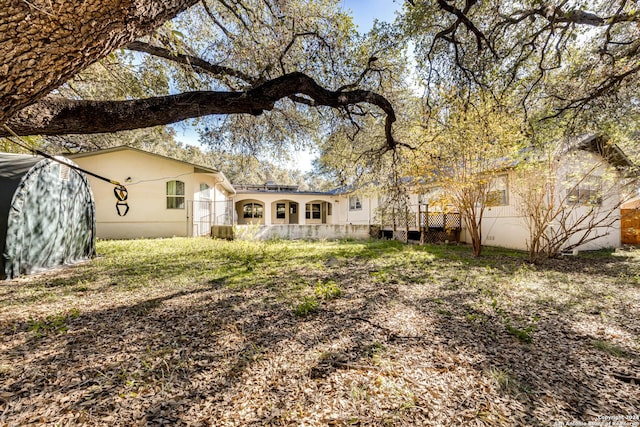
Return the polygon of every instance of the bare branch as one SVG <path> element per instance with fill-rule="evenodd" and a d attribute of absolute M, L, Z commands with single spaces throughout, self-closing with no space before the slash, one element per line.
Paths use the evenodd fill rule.
<path fill-rule="evenodd" d="M 294 34 L 289 42 L 285 48 L 281 53 L 278 59 L 282 72 L 286 75 L 287 71 L 284 65 L 284 58 L 288 52 L 293 46 L 297 39 L 310 36 L 317 38 L 324 47 L 330 52 L 331 50 L 330 46 L 322 36 L 316 32 L 310 32 L 298 33 Z"/>
<path fill-rule="evenodd" d="M 572 99 L 565 99 L 555 96 L 559 100 L 568 102 L 564 107 L 558 108 L 556 113 L 543 118 L 543 120 L 559 117 L 567 111 L 570 110 L 580 110 L 586 106 L 591 101 L 595 99 L 606 95 L 612 91 L 613 89 L 621 84 L 630 76 L 640 72 L 640 64 L 639 64 L 622 73 L 610 76 L 602 82 L 593 90 L 589 92 L 586 96 L 571 100 Z"/>
<path fill-rule="evenodd" d="M 452 25 L 456 26 L 461 22 L 469 31 L 473 33 L 476 38 L 477 48 L 478 52 L 482 51 L 482 44 L 485 43 L 492 53 L 496 54 L 490 41 L 485 36 L 483 32 L 479 30 L 475 24 L 468 18 L 467 14 L 471 8 L 478 0 L 467 0 L 463 11 L 451 5 L 445 0 L 437 0 L 438 6 L 444 10 L 456 16 L 458 20 Z"/>
<path fill-rule="evenodd" d="M 231 76 L 250 84 L 255 84 L 257 79 L 241 71 L 224 66 L 212 64 L 196 56 L 175 53 L 165 48 L 151 45 L 140 41 L 135 41 L 125 46 L 126 49 L 144 53 L 163 58 L 178 63 L 188 65 L 199 71 L 204 71 L 215 76 Z"/>
<path fill-rule="evenodd" d="M 235 39 L 235 35 L 230 32 L 217 18 L 213 13 L 206 2 L 206 0 L 201 0 L 201 4 L 202 4 L 205 11 L 209 17 L 220 30 L 230 39 Z"/>

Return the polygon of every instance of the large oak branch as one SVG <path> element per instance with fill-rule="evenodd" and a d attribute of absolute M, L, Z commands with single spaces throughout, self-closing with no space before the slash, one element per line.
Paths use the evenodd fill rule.
<path fill-rule="evenodd" d="M 393 148 L 397 145 L 392 136 L 392 123 L 396 120 L 393 108 L 389 101 L 381 95 L 367 90 L 333 91 L 323 88 L 307 75 L 300 73 L 293 73 L 276 78 L 250 90 L 242 92 L 227 92 L 209 91 L 191 92 L 159 97 L 122 101 L 98 101 L 72 100 L 61 98 L 47 98 L 20 111 L 7 125 L 18 135 L 39 135 L 86 134 L 120 131 L 173 123 L 187 119 L 215 114 L 248 114 L 257 115 L 273 109 L 276 102 L 282 98 L 302 95 L 310 99 L 312 105 L 341 108 L 361 103 L 366 103 L 377 106 L 386 113 L 385 134 L 388 148 Z M 7 136 L 6 130 L 0 130 L 0 136 Z"/>

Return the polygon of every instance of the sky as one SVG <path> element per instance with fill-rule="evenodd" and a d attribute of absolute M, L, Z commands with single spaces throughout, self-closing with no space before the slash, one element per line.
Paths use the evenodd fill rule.
<path fill-rule="evenodd" d="M 395 12 L 401 8 L 404 0 L 342 0 L 341 2 L 343 9 L 351 11 L 354 18 L 354 22 L 358 27 L 359 32 L 365 33 L 371 29 L 375 18 L 381 21 L 392 22 L 395 18 Z"/>
<path fill-rule="evenodd" d="M 366 33 L 372 28 L 374 20 L 393 22 L 395 18 L 395 12 L 401 9 L 404 0 L 341 0 L 340 3 L 343 9 L 350 12 L 360 33 Z M 293 153 L 293 159 L 287 167 L 307 172 L 312 169 L 312 162 L 315 156 L 314 154 L 308 151 Z M 178 125 L 174 127 L 176 131 L 176 139 L 189 145 L 198 145 L 198 136 L 193 128 Z"/>

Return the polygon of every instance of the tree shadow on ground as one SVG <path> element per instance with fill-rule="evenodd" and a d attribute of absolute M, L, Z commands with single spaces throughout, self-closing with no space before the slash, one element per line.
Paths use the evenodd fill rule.
<path fill-rule="evenodd" d="M 427 256 L 426 249 L 416 249 L 421 265 L 408 252 L 393 266 L 383 251 L 370 256 L 347 248 L 316 257 L 322 265 L 303 278 L 333 279 L 341 285 L 343 294 L 334 300 L 323 301 L 316 313 L 296 317 L 290 299 L 280 297 L 276 285 L 285 287 L 297 279 L 289 269 L 276 282 L 256 273 L 251 286 L 235 286 L 235 279 L 248 273 L 243 260 L 232 265 L 231 274 L 204 273 L 189 287 L 145 295 L 146 287 L 135 288 L 136 300 L 100 309 L 62 314 L 63 331 L 51 327 L 38 337 L 24 318 L 2 324 L 4 357 L 0 359 L 0 422 L 9 424 L 214 425 L 447 425 L 549 425 L 556 421 L 592 420 L 599 415 L 637 414 L 640 405 L 638 387 L 614 377 L 615 372 L 636 377 L 640 368 L 638 350 L 615 342 L 599 314 L 576 314 L 560 304 L 542 313 L 531 312 L 533 305 L 511 300 L 485 284 L 474 284 L 463 269 L 500 269 L 507 279 L 520 273 L 520 260 L 500 267 L 499 259 L 479 259 L 470 266 L 460 263 L 460 280 L 437 274 L 441 266 L 459 265 L 440 254 Z M 637 307 L 616 307 L 618 315 L 634 320 L 628 330 L 631 335 L 637 323 Z M 255 273 L 265 268 L 269 258 L 252 257 Z M 606 343 L 610 341 L 623 351 L 618 356 Z M 100 288 L 87 290 L 98 295 L 110 295 Z M 175 271 L 169 268 L 164 279 L 170 280 Z M 624 332 L 617 322 L 610 327 Z M 113 277 L 134 273 L 124 270 Z M 198 269 L 198 261 L 186 266 Z"/>
<path fill-rule="evenodd" d="M 452 292 L 435 303 L 433 299 L 419 299 L 402 301 L 414 309 L 431 313 L 433 333 L 447 350 L 470 361 L 470 367 L 482 376 L 487 376 L 497 383 L 503 398 L 519 403 L 523 410 L 509 421 L 517 425 L 547 425 L 575 420 L 596 422 L 599 415 L 635 415 L 640 405 L 638 385 L 630 384 L 620 380 L 620 374 L 640 377 L 640 353 L 633 348 L 624 348 L 621 354 L 614 354 L 596 346 L 603 338 L 597 335 L 588 333 L 578 326 L 581 320 L 560 314 L 538 317 L 534 314 L 532 320 L 516 306 L 513 311 L 508 308 L 487 304 L 478 307 L 479 294 L 474 295 L 465 290 Z M 556 417 L 549 420 L 550 413 Z"/>

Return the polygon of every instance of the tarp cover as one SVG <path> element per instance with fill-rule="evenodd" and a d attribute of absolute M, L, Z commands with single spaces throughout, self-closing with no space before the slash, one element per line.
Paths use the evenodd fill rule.
<path fill-rule="evenodd" d="M 69 264 L 92 257 L 95 253 L 95 205 L 89 183 L 84 175 L 67 166 L 51 160 L 36 156 L 0 153 L 0 245 L 2 252 L 0 259 L 0 278 L 12 278 L 22 274 L 28 274 L 65 264 Z M 70 160 L 64 159 L 68 164 L 73 164 Z"/>

